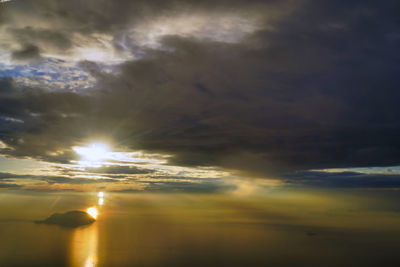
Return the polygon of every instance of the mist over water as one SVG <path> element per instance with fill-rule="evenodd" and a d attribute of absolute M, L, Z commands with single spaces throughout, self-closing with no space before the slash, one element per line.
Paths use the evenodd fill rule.
<path fill-rule="evenodd" d="M 16 193 L 9 192 L 0 194 L 0 266 L 268 266 L 394 266 L 400 263 L 400 258 L 393 252 L 400 248 L 398 242 L 400 235 L 400 217 L 396 208 L 397 196 L 391 199 L 375 193 L 352 195 L 334 193 L 324 194 L 301 192 L 280 193 L 259 197 L 248 197 L 219 194 L 125 194 L 107 193 L 102 205 L 98 205 L 98 196 L 94 193 Z M 34 224 L 33 220 L 45 218 L 54 213 L 72 210 L 83 210 L 96 205 L 98 210 L 97 221 L 91 225 L 75 228 L 65 228 L 55 225 Z"/>

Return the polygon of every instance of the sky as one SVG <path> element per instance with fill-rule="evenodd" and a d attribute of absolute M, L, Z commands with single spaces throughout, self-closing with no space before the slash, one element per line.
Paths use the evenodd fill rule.
<path fill-rule="evenodd" d="M 400 119 L 399 92 L 400 38 L 399 1 L 345 0 L 226 0 L 213 1 L 173 0 L 153 1 L 105 0 L 13 0 L 0 2 L 0 190 L 61 191 L 173 192 L 250 194 L 284 188 L 395 190 L 400 189 Z"/>

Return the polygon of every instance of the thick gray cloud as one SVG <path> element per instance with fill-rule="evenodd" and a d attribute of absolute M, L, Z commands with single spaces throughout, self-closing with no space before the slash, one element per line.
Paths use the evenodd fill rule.
<path fill-rule="evenodd" d="M 113 174 L 149 174 L 155 172 L 155 170 L 140 168 L 135 167 L 131 166 L 121 166 L 115 165 L 117 166 L 106 166 L 98 167 L 86 168 L 82 171 L 92 173 Z"/>
<path fill-rule="evenodd" d="M 57 177 L 45 177 L 41 178 L 40 176 L 36 178 L 40 178 L 50 184 L 85 184 L 102 183 L 113 182 L 117 182 L 116 180 L 107 178 L 100 179 L 80 178 L 75 178 L 77 177 L 71 178 L 59 176 Z"/>
<path fill-rule="evenodd" d="M 295 185 L 298 185 L 310 187 L 335 188 L 348 188 L 352 189 L 354 188 L 371 189 L 376 188 L 385 189 L 400 188 L 400 174 L 369 174 L 354 172 L 333 172 L 335 173 L 312 171 L 306 171 L 287 175 L 285 178 L 287 183 Z"/>
<path fill-rule="evenodd" d="M 327 1 L 306 1 L 294 7 L 289 16 L 276 16 L 291 8 L 290 1 L 269 1 L 265 6 L 263 1 L 231 1 L 205 2 L 176 1 L 172 5 L 169 1 L 123 2 L 96 1 L 96 9 L 93 2 L 57 1 L 54 5 L 47 1 L 37 1 L 34 6 L 48 16 L 48 20 L 54 23 L 54 28 L 67 27 L 81 33 L 111 33 L 116 41 L 127 29 L 128 25 L 137 25 L 149 18 L 173 11 L 178 14 L 184 10 L 186 14 L 208 10 L 215 13 L 233 10 L 235 14 L 259 14 L 256 7 L 274 6 L 273 12 L 269 12 L 253 32 L 236 42 L 226 42 L 179 34 L 162 37 L 159 49 L 142 47 L 141 57 L 121 64 L 112 72 L 102 72 L 102 65 L 84 64 L 98 80 L 94 90 L 79 93 L 51 92 L 38 89 L 17 88 L 7 79 L 2 81 L 0 99 L 2 116 L 21 120 L 25 123 L 2 122 L 1 138 L 8 147 L 2 152 L 14 156 L 30 156 L 51 161 L 67 162 L 75 157 L 70 148 L 84 138 L 95 136 L 106 136 L 122 146 L 174 155 L 169 163 L 181 165 L 216 165 L 259 176 L 278 175 L 290 171 L 320 168 L 394 165 L 399 164 L 400 150 L 398 135 L 400 131 L 398 79 L 400 34 L 396 10 L 400 9 L 397 1 Z M 30 40 L 44 39 L 61 46 L 64 32 L 43 32 L 32 28 Z M 137 47 L 134 39 L 124 44 L 133 52 Z M 25 12 L 25 6 L 18 3 L 18 12 Z M 271 22 L 268 16 L 275 17 Z"/>
<path fill-rule="evenodd" d="M 0 121 L 2 141 L 8 146 L 2 149 L 3 154 L 19 157 L 28 156 L 45 160 L 63 162 L 67 162 L 71 159 L 76 156 L 71 150 L 72 141 L 79 137 L 79 117 L 87 116 L 88 110 L 87 97 L 69 92 L 49 92 L 45 90 L 19 87 L 10 79 L 0 79 L 0 108 L 1 116 L 9 119 Z M 58 149 L 60 151 L 55 154 Z M 62 149 L 70 147 L 65 150 Z"/>
<path fill-rule="evenodd" d="M 106 0 L 87 1 L 83 2 L 76 0 L 71 1 L 55 0 L 26 0 L 22 1 L 15 1 L 0 11 L 2 16 L 3 27 L 19 45 L 24 45 L 28 42 L 40 47 L 44 52 L 59 53 L 67 53 L 70 48 L 82 48 L 87 42 L 100 44 L 104 34 L 111 36 L 113 45 L 116 52 L 128 46 L 132 49 L 139 49 L 138 38 L 144 37 L 140 34 L 144 25 L 149 25 L 156 19 L 169 19 L 183 14 L 188 17 L 207 14 L 220 18 L 222 13 L 231 16 L 239 15 L 250 18 L 255 17 L 271 21 L 287 12 L 296 1 L 289 0 L 281 1 L 271 0 L 265 1 L 245 1 L 241 0 L 227 1 L 157 0 L 148 1 L 142 0 L 137 1 L 123 0 L 110 1 Z M 158 25 L 156 31 L 163 31 L 162 25 Z M 184 26 L 178 24 L 178 28 Z M 228 25 L 219 25 L 223 27 Z"/>
<path fill-rule="evenodd" d="M 116 192 L 169 192 L 192 193 L 208 193 L 227 192 L 232 191 L 237 188 L 233 185 L 224 184 L 219 181 L 211 180 L 212 181 L 207 180 L 202 182 L 197 183 L 182 181 L 169 181 L 165 182 L 159 181 L 148 181 L 142 182 L 145 184 L 145 188 L 142 190 L 129 189 L 123 190 L 119 190 Z"/>
<path fill-rule="evenodd" d="M 118 182 L 117 180 L 109 178 L 103 178 L 99 179 L 95 178 L 85 178 L 60 176 L 33 175 L 23 175 L 19 174 L 11 173 L 0 172 L 0 180 L 5 181 L 15 180 L 22 179 L 41 180 L 46 182 L 50 184 L 90 184 L 95 183 L 114 182 Z M 4 185 L 8 185 L 5 182 Z"/>
<path fill-rule="evenodd" d="M 52 47 L 56 49 L 60 49 L 64 52 L 69 49 L 72 45 L 70 38 L 67 33 L 62 33 L 64 32 L 57 31 L 50 29 L 38 29 L 31 26 L 27 26 L 23 28 L 12 29 L 8 29 L 16 39 L 21 43 L 36 43 L 45 47 Z"/>
<path fill-rule="evenodd" d="M 17 189 L 21 187 L 21 186 L 17 184 L 5 183 L 0 183 L 0 188 L 5 189 L 3 188 L 10 189 Z"/>
<path fill-rule="evenodd" d="M 13 59 L 20 61 L 29 60 L 27 61 L 35 60 L 39 60 L 40 58 L 40 52 L 38 47 L 34 45 L 30 44 L 26 44 L 21 50 L 13 51 L 12 56 Z"/>
<path fill-rule="evenodd" d="M 28 179 L 32 177 L 31 175 L 21 175 L 5 172 L 1 172 L 0 175 L 0 180 L 17 179 L 15 178 L 22 179 Z"/>

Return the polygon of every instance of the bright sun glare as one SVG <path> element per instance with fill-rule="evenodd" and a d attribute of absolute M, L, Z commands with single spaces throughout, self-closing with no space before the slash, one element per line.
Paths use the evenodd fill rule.
<path fill-rule="evenodd" d="M 108 157 L 108 153 L 110 152 L 109 147 L 104 144 L 99 143 L 95 143 L 84 147 L 73 147 L 74 151 L 80 155 L 84 161 L 95 162 L 100 162 L 104 160 Z"/>
<path fill-rule="evenodd" d="M 89 215 L 95 219 L 96 219 L 96 218 L 98 214 L 98 212 L 96 208 L 92 207 L 88 209 L 87 212 Z"/>

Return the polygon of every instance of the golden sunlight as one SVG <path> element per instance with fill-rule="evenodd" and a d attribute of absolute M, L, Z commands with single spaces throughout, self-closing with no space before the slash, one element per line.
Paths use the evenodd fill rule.
<path fill-rule="evenodd" d="M 108 154 L 110 153 L 110 150 L 108 146 L 104 144 L 99 143 L 95 143 L 85 147 L 75 147 L 73 148 L 75 152 L 79 154 L 82 158 L 83 160 L 91 162 L 100 162 L 108 158 Z"/>
<path fill-rule="evenodd" d="M 89 215 L 95 219 L 96 219 L 96 218 L 98 214 L 98 212 L 96 208 L 92 207 L 88 209 L 87 212 Z"/>
<path fill-rule="evenodd" d="M 73 232 L 70 253 L 70 265 L 68 266 L 75 267 L 93 267 L 98 266 L 98 241 L 99 230 L 96 224 L 89 227 L 85 227 L 77 229 Z"/>

